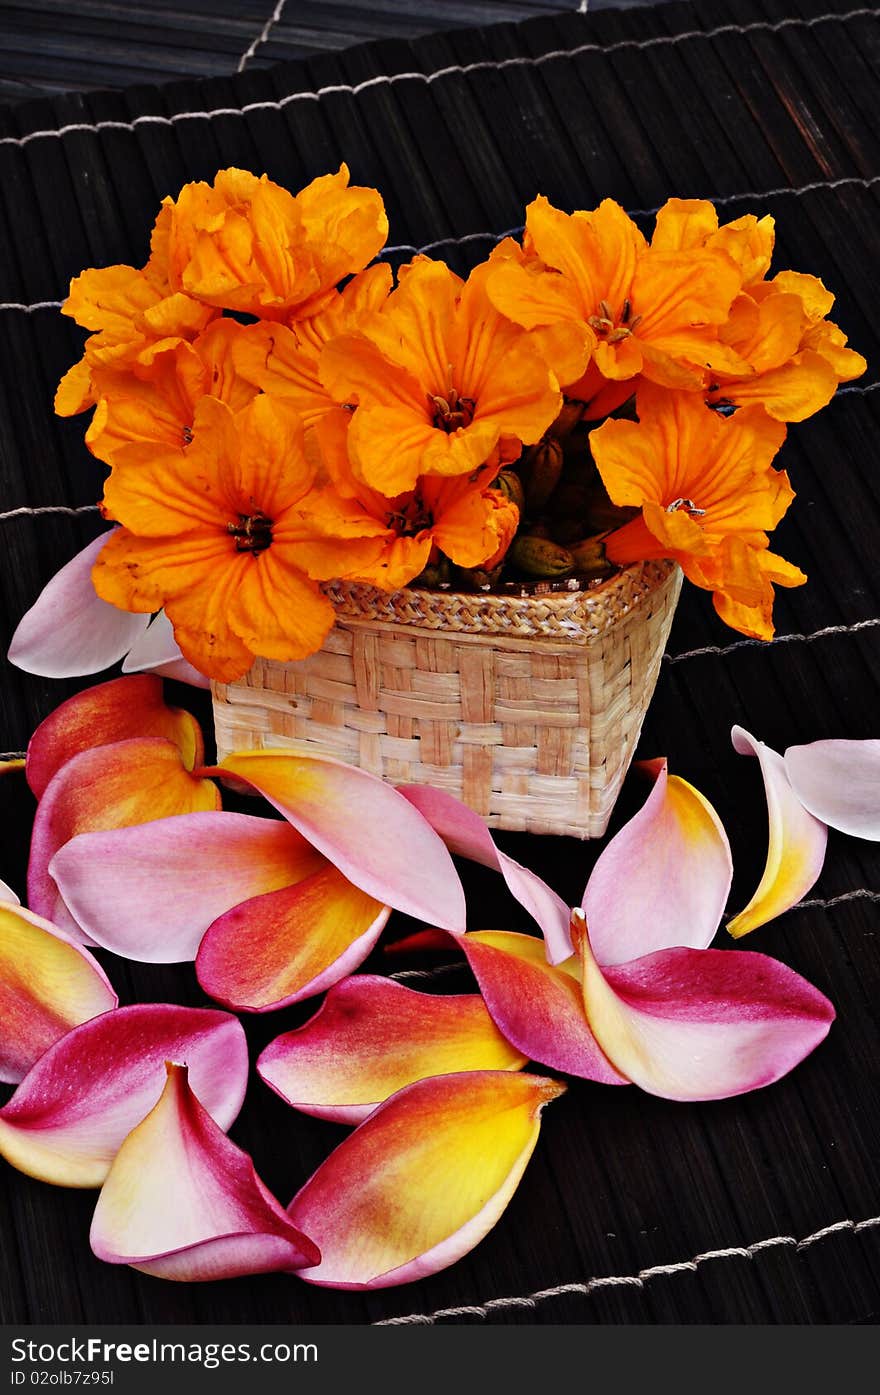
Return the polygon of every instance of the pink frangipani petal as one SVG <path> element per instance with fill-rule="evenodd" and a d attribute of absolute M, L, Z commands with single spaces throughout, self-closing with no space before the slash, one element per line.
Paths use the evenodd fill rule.
<path fill-rule="evenodd" d="M 599 962 L 606 965 L 626 962 L 655 950 L 681 945 L 704 949 L 713 939 L 725 907 L 732 878 L 732 860 L 727 836 L 713 808 L 695 788 L 678 777 L 668 777 L 666 760 L 657 764 L 655 783 L 643 807 L 607 845 L 593 868 L 583 899 L 593 950 Z"/>
<path fill-rule="evenodd" d="M 784 757 L 786 773 L 799 802 L 817 819 L 843 833 L 874 841 L 880 840 L 880 740 L 852 740 L 830 739 L 787 748 Z"/>
<path fill-rule="evenodd" d="M 189 1086 L 187 1067 L 168 1063 L 168 1080 L 154 1109 L 126 1136 L 111 1166 L 96 1207 L 90 1234 L 92 1250 L 98 1258 L 114 1264 L 126 1264 L 154 1276 L 185 1282 L 205 1281 L 273 1271 L 292 1271 L 321 1263 L 319 1249 L 294 1226 L 255 1172 L 251 1158 L 226 1137 Z"/>
<path fill-rule="evenodd" d="M 42 1054 L 71 1028 L 116 1007 L 118 999 L 104 971 L 91 955 L 61 930 L 12 902 L 0 903 L 0 1082 L 18 1083 Z"/>
<path fill-rule="evenodd" d="M 185 659 L 176 642 L 171 624 L 163 610 L 154 617 L 148 628 L 135 641 L 122 664 L 122 673 L 127 674 L 149 671 L 159 676 L 186 683 L 192 686 L 210 690 L 210 681 Z"/>
<path fill-rule="evenodd" d="M 569 907 L 541 878 L 497 848 L 487 826 L 479 816 L 447 792 L 427 786 L 400 786 L 399 790 L 419 811 L 441 837 L 451 853 L 479 863 L 501 873 L 512 895 L 529 913 L 541 929 L 545 939 L 548 959 L 553 965 L 569 958 L 573 952 L 569 937 Z"/>
<path fill-rule="evenodd" d="M 379 976 L 361 975 L 347 978 L 331 989 L 318 1013 L 306 1024 L 275 1039 L 262 1053 L 256 1066 L 263 1080 L 294 1108 L 311 1115 L 344 1123 L 359 1123 L 391 1094 L 419 1079 L 469 1070 L 519 1070 L 527 1058 L 508 1044 L 493 1023 L 479 994 L 445 996 L 421 993 Z"/>
<path fill-rule="evenodd" d="M 238 1114 L 245 1094 L 248 1067 L 246 1037 L 238 1020 L 218 1010 L 185 1008 L 169 1004 L 139 1004 L 109 1011 L 69 1031 L 40 1057 L 0 1113 L 0 1154 L 21 1171 L 56 1185 L 79 1187 L 101 1186 L 125 1136 L 151 1111 L 164 1089 L 167 1061 L 188 1065 L 199 1100 L 223 1130 L 228 1129 Z"/>
<path fill-rule="evenodd" d="M 310 1283 L 351 1290 L 382 1288 L 422 1278 L 448 1266 L 470 1250 L 498 1220 L 518 1184 L 537 1141 L 542 1107 L 564 1091 L 564 1086 L 548 1079 L 510 1071 L 475 1071 L 423 1079 L 399 1091 L 381 1105 L 327 1158 L 288 1206 L 292 1222 L 312 1238 L 321 1250 L 321 1264 L 299 1272 Z"/>
<path fill-rule="evenodd" d="M 193 961 L 207 927 L 234 906 L 299 881 L 326 863 L 286 821 L 220 811 L 206 811 L 174 816 L 120 829 L 80 834 L 63 845 L 49 863 L 49 872 L 77 923 L 94 942 L 126 958 L 153 963 Z"/>
<path fill-rule="evenodd" d="M 9 661 L 26 672 L 52 678 L 64 678 L 97 673 L 109 668 L 125 655 L 147 628 L 150 616 L 122 611 L 97 597 L 91 578 L 92 566 L 111 533 L 103 533 L 84 548 L 51 579 L 18 625 L 8 650 Z"/>
<path fill-rule="evenodd" d="M 824 862 L 827 840 L 827 827 L 804 808 L 791 786 L 783 757 L 736 725 L 732 731 L 733 746 L 741 754 L 756 756 L 759 760 L 767 798 L 769 830 L 767 861 L 759 885 L 747 906 L 728 923 L 728 933 L 738 938 L 774 919 L 802 899 L 818 879 Z"/>
<path fill-rule="evenodd" d="M 425 819 L 394 788 L 369 773 L 339 761 L 294 749 L 241 751 L 226 756 L 214 774 L 230 774 L 253 786 L 351 882 L 381 903 L 454 932 L 463 932 L 465 924 L 464 892 L 446 847 Z"/>
<path fill-rule="evenodd" d="M 769 1085 L 798 1065 L 826 1037 L 835 1013 L 828 999 L 788 967 L 765 956 L 743 951 L 678 948 L 663 950 L 622 965 L 601 968 L 592 953 L 585 929 L 579 946 L 583 963 L 583 990 L 586 1015 L 600 1045 L 619 1070 L 644 1091 L 670 1099 L 693 1101 L 725 1098 Z"/>

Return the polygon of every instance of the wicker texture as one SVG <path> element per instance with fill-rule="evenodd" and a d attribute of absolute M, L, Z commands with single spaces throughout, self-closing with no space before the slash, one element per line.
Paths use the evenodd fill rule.
<path fill-rule="evenodd" d="M 428 784 L 456 795 L 495 827 L 586 838 L 603 834 L 633 752 L 656 681 L 681 583 L 681 572 L 669 562 L 634 565 L 592 592 L 559 591 L 533 596 L 404 591 L 385 596 L 367 587 L 336 583 L 327 590 L 337 610 L 337 623 L 320 652 L 296 664 L 261 660 L 237 683 L 213 685 L 216 738 L 220 757 L 234 749 L 299 747 L 354 763 L 396 784 Z"/>

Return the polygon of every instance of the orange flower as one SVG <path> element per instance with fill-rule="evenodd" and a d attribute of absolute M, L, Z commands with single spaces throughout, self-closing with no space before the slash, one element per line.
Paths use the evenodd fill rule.
<path fill-rule="evenodd" d="M 643 514 L 610 535 L 605 544 L 609 559 L 623 565 L 641 559 L 665 557 L 676 559 L 693 584 L 718 592 L 717 608 L 731 624 L 751 622 L 749 633 L 773 634 L 769 619 L 773 581 L 795 586 L 805 579 L 798 570 L 766 551 L 770 543 L 766 531 L 777 524 L 794 496 L 785 472 L 773 469 L 772 460 L 785 437 L 785 428 L 757 407 L 742 408 L 727 420 L 705 405 L 698 395 L 664 392 L 646 383 L 638 395 L 639 422 L 610 421 L 591 433 L 590 444 L 605 487 L 615 504 L 641 507 Z"/>
<path fill-rule="evenodd" d="M 746 374 L 728 373 L 721 364 L 708 385 L 712 402 L 740 405 L 759 402 L 769 414 L 782 421 L 800 421 L 826 406 L 840 382 L 860 376 L 867 366 L 863 357 L 846 347 L 846 338 L 836 325 L 826 321 L 835 300 L 818 278 L 788 271 L 779 272 L 771 282 L 766 280 L 774 247 L 774 220 L 768 216 L 758 221 L 752 214 L 720 227 L 714 206 L 705 201 L 670 200 L 659 215 L 652 245 L 671 251 L 722 249 L 739 265 L 743 278 L 743 293 L 734 301 L 728 323 L 720 330 L 720 337 L 749 366 Z"/>
<path fill-rule="evenodd" d="M 204 183 L 186 184 L 176 201 L 166 200 L 164 207 L 170 211 L 169 245 L 169 273 L 173 286 L 209 304 L 278 321 L 309 316 L 321 309 L 341 279 L 364 268 L 380 250 L 387 236 L 388 224 L 381 196 L 373 189 L 349 186 L 349 170 L 343 163 L 337 173 L 320 177 L 295 196 L 266 178 L 233 168 L 218 172 L 212 187 Z"/>
<path fill-rule="evenodd" d="M 338 439 L 329 462 L 334 485 L 312 496 L 305 509 L 309 525 L 328 539 L 323 563 L 318 560 L 316 543 L 311 549 L 311 576 L 322 580 L 337 577 L 365 582 L 390 592 L 406 585 L 441 551 L 459 566 L 470 568 L 495 564 L 511 543 L 519 521 L 519 509 L 498 491 L 487 488 L 492 474 L 485 470 L 457 477 L 421 476 L 413 488 L 390 499 L 357 480 L 346 460 L 344 439 Z"/>
<path fill-rule="evenodd" d="M 698 389 L 704 382 L 706 368 L 739 371 L 747 367 L 717 335 L 741 286 L 743 274 L 725 250 L 705 248 L 666 249 L 662 242 L 649 245 L 620 205 L 605 199 L 596 210 L 565 215 L 540 196 L 528 208 L 523 250 L 508 242 L 496 250 L 488 285 L 491 301 L 509 318 L 533 332 L 568 394 L 586 400 L 596 384 L 579 382 L 592 362 L 604 380 L 627 381 L 639 375 L 670 388 Z"/>
<path fill-rule="evenodd" d="M 518 457 L 522 445 L 536 442 L 556 417 L 562 404 L 556 381 L 525 335 L 494 309 L 485 291 L 489 265 L 477 266 L 465 284 L 444 264 L 421 256 L 399 273 L 400 285 L 356 335 L 343 336 L 326 345 L 321 357 L 321 378 L 336 402 L 355 407 L 347 446 L 355 475 L 388 498 L 413 489 L 420 475 L 466 475 L 489 462 L 493 467 Z"/>
<path fill-rule="evenodd" d="M 178 449 L 192 442 L 196 407 L 207 394 L 226 402 L 234 412 L 243 409 L 258 390 L 237 373 L 233 362 L 238 338 L 246 333 L 245 328 L 232 319 L 218 319 L 191 343 L 180 343 L 155 353 L 147 365 L 135 365 L 127 371 L 98 368 L 92 371 L 92 385 L 97 397 L 97 409 L 84 439 L 95 456 L 112 466 L 119 448 L 136 441 L 151 441 Z"/>
<path fill-rule="evenodd" d="M 243 328 L 233 347 L 234 367 L 239 375 L 267 393 L 287 399 L 299 412 L 307 431 L 329 412 L 342 412 L 321 381 L 319 369 L 321 350 L 331 339 L 358 329 L 368 316 L 380 309 L 391 289 L 392 269 L 384 262 L 355 275 L 341 292 L 332 292 L 325 306 L 310 318 L 293 321 L 289 327 L 276 323 L 260 323 Z"/>
<path fill-rule="evenodd" d="M 105 543 L 92 575 L 98 595 L 120 608 L 141 612 L 165 608 L 183 653 L 202 672 L 221 681 L 233 681 L 249 668 L 255 655 L 284 660 L 301 659 L 319 648 L 334 620 L 333 608 L 308 578 L 312 530 L 301 513 L 313 486 L 314 470 L 305 459 L 301 423 L 290 405 L 261 395 L 235 416 L 222 402 L 207 397 L 197 406 L 193 443 L 186 451 L 144 442 L 121 447 L 105 489 L 105 511 L 124 525 Z"/>
<path fill-rule="evenodd" d="M 217 311 L 171 288 L 168 279 L 167 252 L 167 229 L 169 214 L 161 211 L 151 238 L 151 255 L 143 269 L 122 265 L 87 270 L 71 282 L 69 297 L 62 306 L 62 312 L 93 333 L 87 341 L 83 358 L 63 377 L 56 394 L 55 409 L 60 416 L 71 416 L 85 410 L 97 400 L 91 377 L 96 370 L 126 371 L 136 365 L 149 365 L 156 353 L 193 340 L 217 316 Z"/>

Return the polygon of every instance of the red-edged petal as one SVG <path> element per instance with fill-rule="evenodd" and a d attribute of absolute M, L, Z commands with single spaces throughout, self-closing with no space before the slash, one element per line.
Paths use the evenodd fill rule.
<path fill-rule="evenodd" d="M 77 834 L 124 827 L 174 815 L 219 808 L 220 794 L 213 782 L 190 774 L 183 765 L 178 747 L 162 737 L 133 738 L 82 752 L 66 762 L 50 782 L 38 806 L 33 829 L 28 875 L 28 899 L 30 908 L 82 940 L 82 933 L 63 901 L 48 868 L 57 851 Z"/>
<path fill-rule="evenodd" d="M 114 1264 L 126 1264 L 154 1276 L 185 1282 L 204 1281 L 275 1271 L 291 1271 L 321 1262 L 319 1249 L 290 1222 L 284 1210 L 257 1176 L 251 1158 L 227 1138 L 189 1086 L 187 1066 L 169 1064 L 167 1084 L 153 1109 L 124 1140 L 112 1164 L 97 1203 L 89 1237 L 96 1257 Z"/>
<path fill-rule="evenodd" d="M 18 1083 L 42 1054 L 71 1028 L 116 1007 L 118 998 L 105 974 L 93 957 L 61 930 L 13 903 L 0 903 L 0 1082 Z"/>
<path fill-rule="evenodd" d="M 26 772 L 29 785 L 38 799 L 42 797 L 51 779 L 66 762 L 83 751 L 135 737 L 162 737 L 178 746 L 185 769 L 191 770 L 204 759 L 203 739 L 197 720 L 188 712 L 165 705 L 162 680 L 154 674 L 119 678 L 84 690 L 60 705 L 37 728 L 28 746 Z"/>
<path fill-rule="evenodd" d="M 609 843 L 597 861 L 582 899 L 595 955 L 602 965 L 623 963 L 653 951 L 674 946 L 706 947 L 714 937 L 726 904 L 732 877 L 732 860 L 727 835 L 714 809 L 699 791 L 679 777 L 668 777 L 666 760 L 654 764 L 655 784 L 642 808 Z"/>
<path fill-rule="evenodd" d="M 63 678 L 98 673 L 111 666 L 124 656 L 146 629 L 150 616 L 122 611 L 97 597 L 91 578 L 92 567 L 109 534 L 105 532 L 82 550 L 49 581 L 34 604 L 21 619 L 7 651 L 10 662 L 26 672 L 52 678 Z"/>
<path fill-rule="evenodd" d="M 263 1080 L 295 1109 L 318 1117 L 346 1123 L 359 1123 L 394 1092 L 423 1078 L 472 1070 L 519 1070 L 528 1059 L 509 1044 L 495 1026 L 479 994 L 443 996 L 419 993 L 383 977 L 365 975 L 349 978 L 334 987 L 315 1016 L 301 1028 L 279 1036 L 263 1051 L 256 1066 Z"/>
<path fill-rule="evenodd" d="M 379 901 L 412 916 L 458 933 L 465 930 L 464 893 L 450 856 L 439 836 L 402 795 L 373 775 L 338 761 L 299 751 L 267 750 L 234 752 L 223 760 L 216 773 L 232 775 L 252 785 L 353 883 Z"/>
<path fill-rule="evenodd" d="M 311 1236 L 323 1254 L 320 1265 L 299 1272 L 308 1282 L 345 1289 L 370 1289 L 392 1286 L 427 1276 L 455 1262 L 484 1237 L 499 1218 L 517 1186 L 537 1140 L 542 1108 L 566 1087 L 548 1079 L 519 1073 L 488 1071 L 441 1076 L 417 1082 L 393 1095 L 333 1151 L 293 1200 L 287 1212 L 294 1224 Z"/>
<path fill-rule="evenodd" d="M 425 786 L 402 786 L 398 789 L 419 811 L 441 837 L 451 853 L 479 863 L 501 873 L 512 895 L 529 912 L 544 934 L 548 959 L 555 964 L 569 958 L 573 952 L 569 937 L 570 910 L 560 897 L 535 874 L 498 849 L 482 819 L 453 796 L 444 791 Z"/>
<path fill-rule="evenodd" d="M 247 1082 L 247 1045 L 241 1025 L 233 1016 L 217 1010 L 185 1008 L 169 1004 L 139 1004 L 110 1011 L 68 1032 L 37 1061 L 0 1114 L 0 1153 L 20 1171 L 57 1185 L 77 1187 L 101 1186 L 124 1139 L 155 1105 L 166 1083 L 166 1061 L 187 1064 L 197 1097 L 222 1129 L 228 1129 L 240 1110 Z"/>
<path fill-rule="evenodd" d="M 727 924 L 728 933 L 738 938 L 770 921 L 796 904 L 813 886 L 822 870 L 827 842 L 827 827 L 804 808 L 791 786 L 783 757 L 736 725 L 732 731 L 733 746 L 741 754 L 756 756 L 759 760 L 767 797 L 769 832 L 767 860 L 759 886 L 746 907 Z"/>
<path fill-rule="evenodd" d="M 205 931 L 216 919 L 240 903 L 298 882 L 326 865 L 326 861 L 285 821 L 220 811 L 209 811 L 174 816 L 120 829 L 80 834 L 63 845 L 53 858 L 48 868 L 70 913 L 93 942 L 124 957 L 144 962 L 161 963 L 193 960 Z"/>
<path fill-rule="evenodd" d="M 534 937 L 508 932 L 472 932 L 454 943 L 465 952 L 491 1016 L 505 1037 L 531 1060 L 566 1073 L 607 1084 L 628 1084 L 606 1057 L 591 1030 L 584 1013 L 580 985 L 580 965 L 574 957 L 555 967 L 547 963 L 542 942 Z"/>
<path fill-rule="evenodd" d="M 196 959 L 197 976 L 204 990 L 219 1002 L 245 1011 L 260 1012 L 276 1009 L 324 991 L 359 966 L 375 945 L 391 911 L 348 880 L 323 858 L 321 868 L 295 885 L 245 901 L 217 919 L 206 931 Z"/>
<path fill-rule="evenodd" d="M 725 1098 L 769 1085 L 798 1065 L 825 1037 L 835 1016 L 833 1006 L 820 992 L 786 966 L 760 954 L 742 951 L 678 948 L 659 951 L 628 964 L 599 968 L 585 930 L 580 937 L 585 1011 L 599 1043 L 618 1069 L 643 1090 L 669 1099 L 691 1101 Z"/>
<path fill-rule="evenodd" d="M 842 832 L 873 841 L 880 840 L 880 740 L 848 740 L 832 739 L 787 748 L 784 758 L 786 773 L 799 802 L 816 818 Z"/>

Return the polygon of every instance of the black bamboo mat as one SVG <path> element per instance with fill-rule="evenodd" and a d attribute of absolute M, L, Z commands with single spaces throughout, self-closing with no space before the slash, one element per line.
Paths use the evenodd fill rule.
<path fill-rule="evenodd" d="M 705 0 L 593 15 L 558 14 L 500 27 L 375 44 L 227 78 L 34 101 L 0 112 L 0 438 L 2 645 L 42 584 L 95 530 L 94 514 L 70 512 L 95 502 L 101 472 L 82 445 L 82 424 L 52 418 L 53 385 L 78 352 L 79 332 L 52 309 L 82 266 L 143 259 L 158 198 L 233 162 L 295 187 L 346 159 L 357 182 L 378 184 L 388 202 L 396 256 L 431 243 L 463 271 L 484 255 L 539 190 L 567 209 L 611 195 L 631 210 L 652 210 L 669 195 L 714 197 L 726 215 L 773 212 L 778 224 L 778 264 L 817 273 L 838 293 L 837 317 L 871 365 L 864 382 L 842 390 L 822 416 L 791 431 L 785 459 L 799 496 L 778 536 L 779 550 L 809 572 L 809 585 L 778 597 L 778 639 L 768 647 L 741 640 L 715 621 L 705 594 L 684 597 L 639 750 L 664 755 L 715 802 L 730 831 L 737 869 L 732 908 L 745 904 L 764 866 L 765 818 L 756 764 L 733 755 L 728 730 L 737 721 L 777 748 L 824 736 L 880 736 L 880 639 L 877 266 L 880 249 L 880 30 L 877 8 L 847 0 Z M 788 961 L 832 998 L 840 1015 L 827 1043 L 786 1081 L 738 1100 L 690 1107 L 581 1083 L 548 1112 L 539 1148 L 504 1219 L 473 1254 L 445 1273 L 410 1287 L 366 1296 L 328 1293 L 279 1276 L 199 1287 L 170 1285 L 94 1261 L 86 1245 L 93 1195 L 51 1189 L 5 1169 L 0 1197 L 0 1321 L 43 1322 L 437 1321 L 511 1323 L 815 1323 L 872 1321 L 880 1309 L 880 1083 L 878 1069 L 880 858 L 872 845 L 831 835 L 826 871 L 807 902 L 747 943 Z M 340 1136 L 336 1127 L 292 1114 L 256 1082 L 233 1136 L 254 1153 L 260 1175 L 286 1199 Z M 70 688 L 2 667 L 2 747 L 17 748 Z M 505 836 L 498 841 L 572 897 L 580 893 L 596 848 L 558 840 Z M 31 805 L 18 775 L 0 780 L 5 816 L 0 873 L 19 887 Z M 126 1001 L 136 996 L 197 1001 L 192 973 L 176 968 L 113 967 Z M 487 874 L 471 876 L 479 923 L 527 928 Z M 296 1019 L 287 1012 L 248 1025 L 255 1049 Z M 629 781 L 613 826 L 634 810 L 641 791 Z M 428 989 L 467 982 L 452 977 L 421 980 Z"/>
<path fill-rule="evenodd" d="M 560 10 L 582 11 L 645 4 L 645 0 L 479 0 L 325 0 L 21 0 L 0 4 L 0 50 L 3 54 L 0 101 L 66 90 L 124 86 L 141 81 L 162 81 L 184 76 L 217 76 L 380 38 L 409 38 L 443 29 L 517 21 L 535 15 Z"/>

